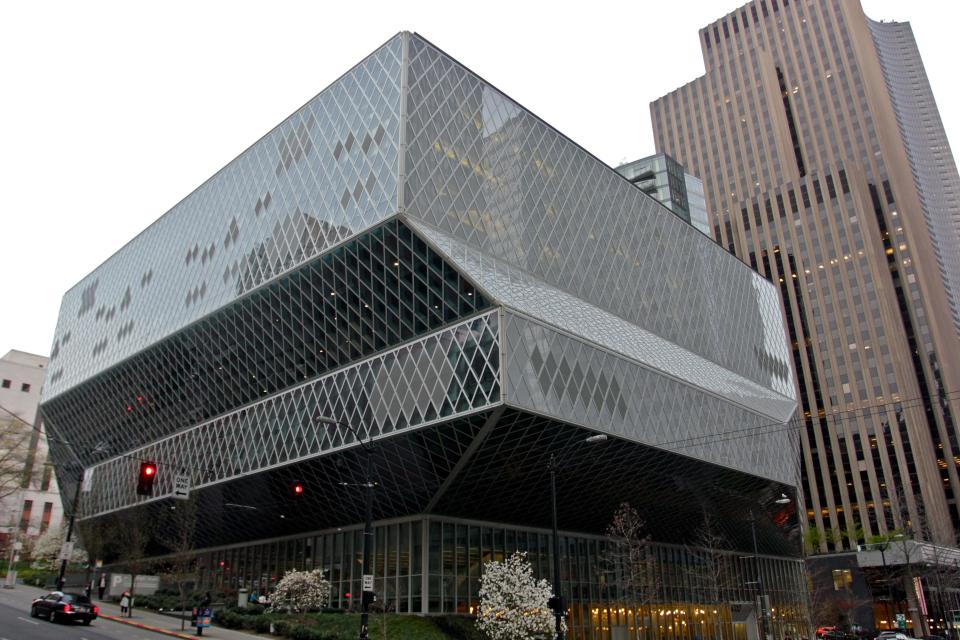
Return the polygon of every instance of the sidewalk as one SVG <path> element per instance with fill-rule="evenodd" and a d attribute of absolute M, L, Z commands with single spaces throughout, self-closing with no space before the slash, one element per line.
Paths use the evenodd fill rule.
<path fill-rule="evenodd" d="M 182 632 L 180 618 L 161 614 L 151 611 L 134 607 L 131 617 L 121 617 L 119 605 L 108 601 L 101 602 L 94 597 L 94 603 L 100 607 L 101 618 L 118 623 L 132 625 L 172 637 L 196 639 L 196 629 L 190 626 L 189 616 Z M 213 626 L 204 629 L 202 637 L 226 640 L 252 640 L 258 636 L 243 632 Z"/>

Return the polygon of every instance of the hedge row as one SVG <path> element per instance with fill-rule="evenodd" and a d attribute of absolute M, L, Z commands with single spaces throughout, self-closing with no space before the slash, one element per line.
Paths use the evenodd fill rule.
<path fill-rule="evenodd" d="M 354 640 L 359 626 L 359 614 L 345 613 L 339 610 L 297 615 L 273 613 L 257 613 L 247 609 L 228 609 L 217 613 L 214 619 L 215 623 L 228 628 L 253 631 L 259 633 L 269 633 L 272 625 L 274 634 L 282 636 L 290 640 Z M 383 637 L 382 625 L 386 625 L 388 636 L 414 640 L 482 640 L 483 636 L 477 632 L 472 619 L 458 616 L 436 617 L 425 617 L 391 614 L 370 614 L 370 636 L 374 638 Z"/>

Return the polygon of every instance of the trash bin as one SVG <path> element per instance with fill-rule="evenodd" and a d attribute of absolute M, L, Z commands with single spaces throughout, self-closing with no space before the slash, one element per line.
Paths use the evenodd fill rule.
<path fill-rule="evenodd" d="M 238 591 L 238 597 L 237 604 L 238 608 L 246 608 L 248 604 L 248 590 L 244 588 L 240 588 Z"/>

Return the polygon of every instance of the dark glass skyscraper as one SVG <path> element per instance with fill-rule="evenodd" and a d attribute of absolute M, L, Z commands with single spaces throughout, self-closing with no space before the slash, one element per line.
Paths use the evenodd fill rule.
<path fill-rule="evenodd" d="M 625 163 L 615 170 L 647 194 L 666 206 L 676 214 L 706 235 L 711 236 L 710 218 L 705 203 L 702 181 L 686 172 L 684 168 L 667 154 L 662 153 Z"/>
<path fill-rule="evenodd" d="M 754 621 L 755 576 L 763 574 L 778 633 L 796 635 L 803 625 L 802 574 L 794 505 L 775 504 L 781 493 L 795 493 L 797 438 L 780 429 L 796 410 L 795 389 L 776 288 L 595 158 L 417 35 L 400 33 L 234 160 L 73 288 L 64 297 L 43 404 L 68 498 L 83 468 L 90 490 L 81 494 L 82 528 L 90 537 L 120 521 L 128 528 L 149 521 L 151 557 L 167 553 L 175 476 L 188 476 L 201 513 L 193 533 L 205 581 L 226 589 L 267 589 L 290 567 L 324 568 L 334 585 L 333 606 L 348 607 L 359 589 L 363 492 L 340 484 L 362 481 L 362 454 L 350 430 L 328 426 L 326 417 L 347 423 L 374 444 L 375 587 L 387 607 L 414 613 L 474 613 L 482 562 L 526 550 L 542 576 L 550 567 L 548 459 L 557 454 L 564 589 L 576 638 L 604 638 L 641 623 L 691 640 L 696 629 L 721 628 L 732 638 Z M 618 590 L 616 573 L 598 569 L 607 547 L 603 528 L 623 500 L 640 510 L 656 543 L 660 590 L 654 602 L 630 603 Z M 692 550 L 705 512 L 721 521 L 726 549 Z M 701 584 L 704 553 L 721 555 L 729 570 L 720 593 Z M 158 463 L 154 496 L 136 495 L 136 475 L 141 459 Z M 758 513 L 759 555 L 753 555 L 749 513 Z M 598 446 L 583 441 L 598 431 L 611 438 Z M 776 434 L 755 441 L 757 430 Z"/>
<path fill-rule="evenodd" d="M 717 240 L 779 286 L 784 301 L 802 409 L 803 479 L 810 552 L 823 553 L 855 549 L 860 542 L 901 529 L 916 537 L 953 544 L 960 521 L 960 447 L 957 422 L 960 403 L 960 316 L 957 305 L 960 276 L 960 180 L 909 25 L 869 20 L 856 0 L 755 0 L 699 31 L 706 73 L 651 104 L 657 150 L 671 154 L 703 180 Z M 917 621 L 921 607 L 911 596 L 910 606 Z"/>

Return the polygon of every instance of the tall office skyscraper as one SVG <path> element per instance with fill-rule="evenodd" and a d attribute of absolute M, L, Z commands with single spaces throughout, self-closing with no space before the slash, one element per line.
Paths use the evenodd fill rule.
<path fill-rule="evenodd" d="M 811 551 L 818 553 L 854 548 L 857 541 L 901 527 L 935 541 L 952 542 L 958 530 L 960 375 L 960 180 L 909 24 L 872 21 L 856 0 L 755 0 L 699 31 L 706 74 L 650 104 L 657 151 L 668 153 L 702 179 L 717 241 L 781 286 L 802 404 L 803 474 Z"/>

